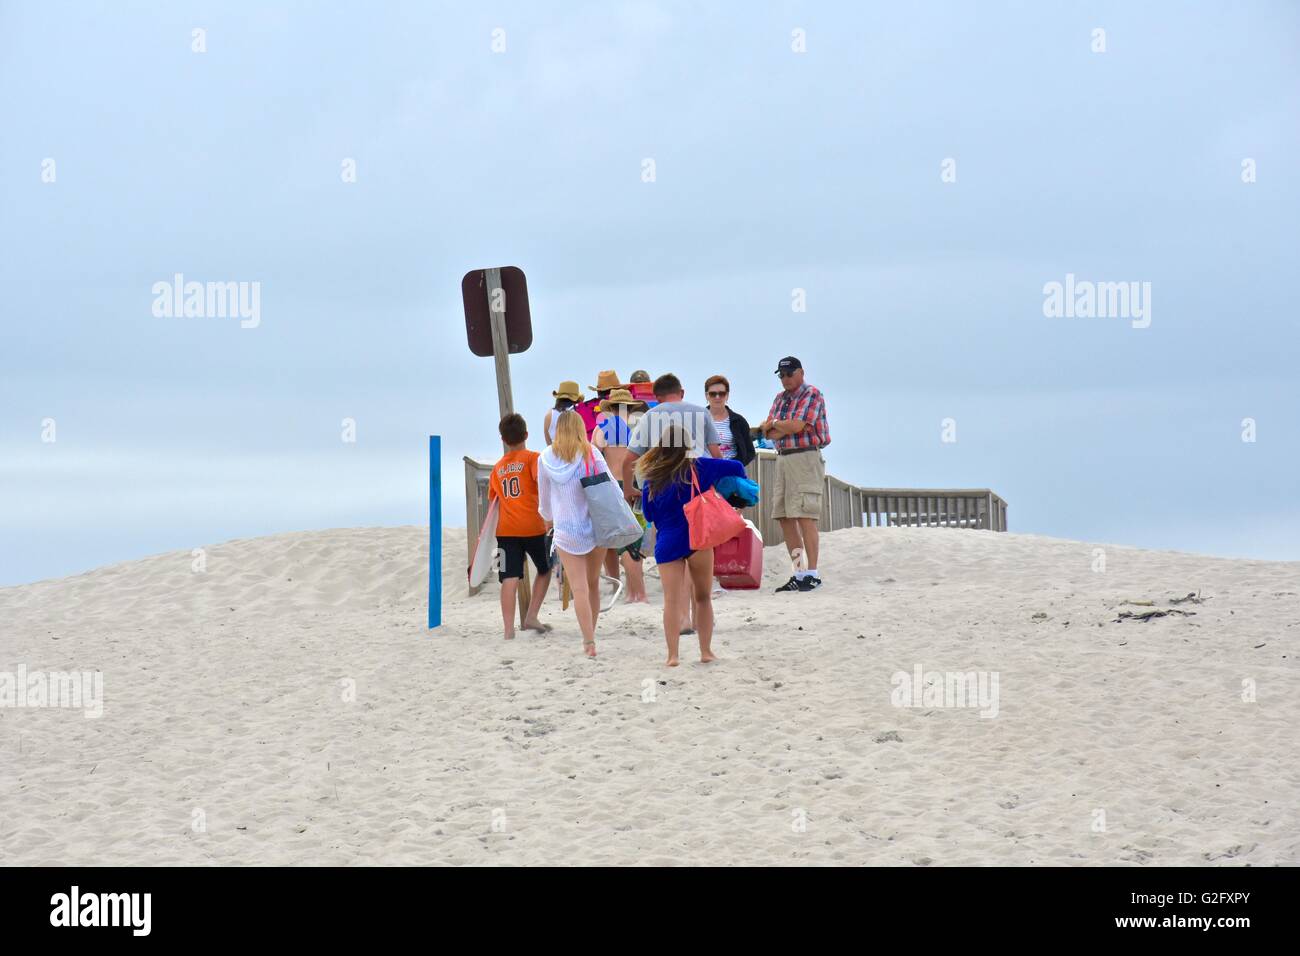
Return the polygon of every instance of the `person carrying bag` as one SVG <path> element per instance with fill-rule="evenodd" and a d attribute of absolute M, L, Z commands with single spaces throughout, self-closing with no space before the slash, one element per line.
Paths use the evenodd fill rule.
<path fill-rule="evenodd" d="M 746 471 L 737 460 L 687 456 L 692 443 L 681 425 L 673 423 L 663 430 L 658 440 L 636 463 L 636 471 L 642 482 L 641 495 L 642 513 L 656 528 L 654 550 L 664 594 L 664 629 L 669 666 L 678 666 L 680 637 L 684 626 L 692 626 L 698 635 L 701 663 L 716 661 L 711 645 L 713 629 L 712 588 L 715 545 L 736 537 L 744 528 L 743 518 L 714 491 L 715 484 L 726 477 L 743 478 Z"/>
<path fill-rule="evenodd" d="M 600 571 L 603 566 L 606 547 L 597 540 L 595 508 L 590 506 L 586 478 L 601 471 L 607 479 L 608 468 L 600 452 L 589 444 L 581 417 L 570 409 L 556 415 L 555 438 L 538 459 L 538 510 L 543 520 L 553 525 L 554 543 L 567 582 L 573 593 L 575 611 L 582 634 L 584 653 L 590 657 L 596 656 L 595 632 L 600 612 Z"/>

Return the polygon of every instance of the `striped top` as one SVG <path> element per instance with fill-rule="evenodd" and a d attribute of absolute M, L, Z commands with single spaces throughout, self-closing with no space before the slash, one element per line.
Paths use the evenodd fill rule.
<path fill-rule="evenodd" d="M 735 459 L 737 455 L 736 446 L 731 427 L 730 416 L 721 420 L 714 419 L 713 423 L 718 433 L 720 440 L 721 457 L 727 459 Z"/>

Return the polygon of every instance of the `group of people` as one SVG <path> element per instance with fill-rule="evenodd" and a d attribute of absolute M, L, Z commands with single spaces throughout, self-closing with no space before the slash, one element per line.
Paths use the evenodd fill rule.
<path fill-rule="evenodd" d="M 612 369 L 599 374 L 592 399 L 585 399 L 576 381 L 560 382 L 542 422 L 547 447 L 541 453 L 527 449 L 528 428 L 522 415 L 507 414 L 498 426 L 506 451 L 491 471 L 488 495 L 499 502 L 497 544 L 500 555 L 501 606 L 506 639 L 514 638 L 514 607 L 526 560 L 532 560 L 537 573 L 522 627 L 548 632 L 537 616 L 551 580 L 553 550 L 569 583 L 585 653 L 594 658 L 602 572 L 614 578 L 626 573 L 628 602 L 646 602 L 642 547 L 644 538 L 618 550 L 597 546 L 583 481 L 604 474 L 617 481 L 643 528 L 653 524 L 655 560 L 664 593 L 663 619 L 669 666 L 677 666 L 680 635 L 694 631 L 698 636 L 701 662 L 713 662 L 713 548 L 692 550 L 685 507 L 694 495 L 708 491 L 729 476 L 741 478 L 756 455 L 755 440 L 769 443 L 778 453 L 775 484 L 769 492 L 795 571 L 778 592 L 808 592 L 822 586 L 817 570 L 818 530 L 825 471 L 821 451 L 830 441 L 824 397 L 805 380 L 801 361 L 789 355 L 775 369 L 783 384 L 763 422 L 755 428 L 729 407 L 730 383 L 724 375 L 709 376 L 704 385 L 707 408 L 686 401 L 683 383 L 671 372 L 654 379 L 640 369 L 624 384 Z"/>

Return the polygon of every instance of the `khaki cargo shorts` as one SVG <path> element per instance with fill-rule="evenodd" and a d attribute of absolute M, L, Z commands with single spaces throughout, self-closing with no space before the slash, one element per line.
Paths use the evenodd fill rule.
<path fill-rule="evenodd" d="M 772 490 L 773 518 L 820 518 L 825 481 L 825 461 L 821 452 L 817 450 L 777 456 L 774 486 Z"/>

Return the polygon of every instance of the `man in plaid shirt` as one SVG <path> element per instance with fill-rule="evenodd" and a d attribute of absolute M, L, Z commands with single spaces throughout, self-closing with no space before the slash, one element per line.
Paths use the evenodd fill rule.
<path fill-rule="evenodd" d="M 798 358 L 788 356 L 780 360 L 776 373 L 781 378 L 782 390 L 775 398 L 768 417 L 759 428 L 762 435 L 772 440 L 778 454 L 775 483 L 771 493 L 774 517 L 779 521 L 795 570 L 794 575 L 776 591 L 812 591 L 823 584 L 817 572 L 818 546 L 818 527 L 825 484 L 825 463 L 820 449 L 831 442 L 824 399 L 818 388 L 804 382 L 804 370 Z"/>

